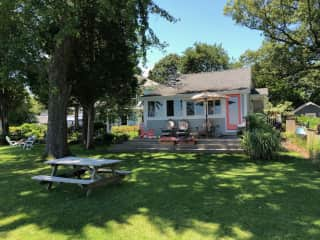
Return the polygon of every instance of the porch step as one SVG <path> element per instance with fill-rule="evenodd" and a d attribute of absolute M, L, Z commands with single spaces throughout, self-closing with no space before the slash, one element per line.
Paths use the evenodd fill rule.
<path fill-rule="evenodd" d="M 240 145 L 240 140 L 237 138 L 217 138 L 215 139 L 199 139 L 197 144 L 180 143 L 176 145 L 169 143 L 160 143 L 158 139 L 135 139 L 126 142 L 122 144 L 116 144 L 111 146 L 109 150 L 111 152 L 162 152 L 160 151 L 169 152 L 176 152 L 205 153 L 236 153 L 243 152 Z"/>

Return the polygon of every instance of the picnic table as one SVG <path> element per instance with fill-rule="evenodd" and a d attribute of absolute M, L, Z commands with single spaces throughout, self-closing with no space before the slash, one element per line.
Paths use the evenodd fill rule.
<path fill-rule="evenodd" d="M 46 160 L 45 164 L 50 164 L 52 168 L 51 175 L 40 175 L 32 177 L 32 179 L 43 182 L 48 183 L 47 189 L 50 190 L 53 183 L 65 183 L 76 184 L 87 190 L 86 194 L 88 197 L 94 187 L 103 186 L 111 183 L 115 183 L 119 182 L 127 175 L 131 173 L 130 171 L 119 170 L 118 165 L 122 160 L 108 159 L 94 159 L 90 158 L 70 157 L 61 158 L 47 161 Z M 68 166 L 72 167 L 72 171 L 68 173 L 62 175 L 58 175 L 58 170 L 59 166 Z M 89 172 L 89 177 L 85 178 L 81 178 L 87 173 L 85 172 Z"/>

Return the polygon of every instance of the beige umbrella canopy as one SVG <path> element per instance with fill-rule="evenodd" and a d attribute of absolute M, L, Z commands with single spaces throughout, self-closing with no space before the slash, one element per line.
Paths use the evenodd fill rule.
<path fill-rule="evenodd" d="M 217 99 L 227 98 L 227 96 L 220 94 L 212 92 L 202 92 L 204 93 L 200 93 L 195 95 L 191 97 L 192 100 L 202 102 L 213 100 L 219 100 Z"/>
<path fill-rule="evenodd" d="M 208 111 L 207 104 L 208 106 L 208 101 L 217 100 L 224 98 L 228 98 L 226 97 L 228 96 L 212 92 L 205 92 L 194 95 L 190 98 L 193 100 L 199 102 L 206 102 L 205 110 L 206 116 L 206 134 L 208 138 Z"/>

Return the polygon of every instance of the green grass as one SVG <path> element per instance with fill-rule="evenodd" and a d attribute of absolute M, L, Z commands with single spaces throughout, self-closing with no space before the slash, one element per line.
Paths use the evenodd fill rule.
<path fill-rule="evenodd" d="M 49 193 L 44 186 L 30 179 L 33 175 L 49 173 L 50 169 L 41 162 L 42 145 L 33 150 L 29 151 L 6 147 L 0 147 L 0 239 L 44 239 L 48 240 L 75 239 L 131 239 L 260 239 L 320 239 L 320 174 L 311 163 L 291 154 L 284 154 L 279 162 L 260 163 L 250 162 L 242 155 L 206 155 L 184 154 L 107 154 L 102 147 L 88 153 L 76 146 L 71 150 L 79 156 L 119 158 L 125 160 L 121 168 L 133 170 L 133 174 L 120 186 L 109 186 L 95 190 L 88 199 L 79 187 L 72 185 L 58 185 Z"/>

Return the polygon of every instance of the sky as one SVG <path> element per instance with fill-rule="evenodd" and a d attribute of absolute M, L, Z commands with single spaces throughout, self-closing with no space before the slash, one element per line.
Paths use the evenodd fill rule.
<path fill-rule="evenodd" d="M 181 54 L 186 48 L 190 47 L 196 42 L 209 43 L 207 44 L 221 43 L 223 48 L 225 49 L 231 58 L 238 59 L 240 55 L 248 49 L 255 50 L 259 48 L 262 42 L 263 38 L 260 32 L 235 24 L 231 17 L 224 16 L 223 11 L 226 0 L 154 0 L 160 7 L 165 9 L 173 16 L 181 20 L 176 23 L 170 23 L 159 16 L 150 16 L 150 25 L 161 41 L 165 41 L 169 45 L 164 52 L 157 49 L 150 49 L 147 54 L 147 69 L 152 68 L 154 64 L 167 54 L 172 53 Z"/>

